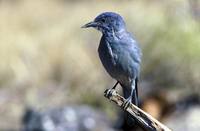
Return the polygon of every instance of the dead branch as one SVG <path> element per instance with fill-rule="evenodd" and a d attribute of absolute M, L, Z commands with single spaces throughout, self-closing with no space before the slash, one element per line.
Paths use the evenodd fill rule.
<path fill-rule="evenodd" d="M 144 129 L 148 131 L 173 131 L 160 122 L 144 111 L 138 107 L 133 104 L 130 104 L 126 110 L 126 111 L 130 113 L 133 118 L 138 121 L 139 125 Z M 117 93 L 117 91 L 113 89 L 109 92 L 108 88 L 104 93 L 105 93 L 105 95 L 104 96 L 115 103 L 122 108 L 123 102 L 124 104 L 125 99 Z M 110 95 L 106 95 L 108 92 L 109 94 Z"/>

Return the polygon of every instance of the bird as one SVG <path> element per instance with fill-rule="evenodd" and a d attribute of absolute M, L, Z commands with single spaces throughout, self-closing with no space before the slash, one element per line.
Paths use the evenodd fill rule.
<path fill-rule="evenodd" d="M 110 76 L 116 80 L 116 84 L 110 89 L 115 89 L 118 84 L 120 84 L 122 88 L 124 97 L 126 99 L 123 106 L 125 110 L 129 104 L 132 103 L 138 106 L 138 78 L 139 80 L 141 62 L 142 54 L 141 49 L 139 45 L 131 33 L 128 32 L 125 22 L 121 15 L 117 13 L 113 12 L 104 12 L 100 14 L 93 20 L 94 21 L 88 23 L 81 27 L 83 28 L 87 28 L 92 27 L 96 29 L 102 33 L 102 35 L 98 49 L 98 51 L 99 57 L 103 66 Z"/>

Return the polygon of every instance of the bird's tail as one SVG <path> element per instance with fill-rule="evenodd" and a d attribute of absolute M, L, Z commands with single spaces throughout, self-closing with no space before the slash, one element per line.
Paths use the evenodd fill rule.
<path fill-rule="evenodd" d="M 136 78 L 135 81 L 135 103 L 134 103 L 137 107 L 139 103 L 138 96 L 138 78 Z"/>
<path fill-rule="evenodd" d="M 132 101 L 132 103 L 136 105 L 137 107 L 138 105 L 138 78 L 136 78 L 135 81 L 135 90 L 133 90 Z M 127 87 L 121 84 L 123 91 L 124 97 L 126 100 L 129 96 L 130 98 L 131 92 L 131 88 L 129 87 Z"/>
<path fill-rule="evenodd" d="M 130 128 L 136 125 L 136 122 L 128 112 L 124 112 L 124 126 Z M 132 102 L 134 104 L 137 106 L 138 106 L 138 78 L 136 78 L 135 83 L 135 90 L 133 91 Z M 131 89 L 129 88 L 127 88 L 122 85 L 124 97 L 126 100 L 131 94 Z"/>

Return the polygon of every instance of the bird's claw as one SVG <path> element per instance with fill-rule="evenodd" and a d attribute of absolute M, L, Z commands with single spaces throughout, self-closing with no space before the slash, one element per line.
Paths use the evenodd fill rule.
<path fill-rule="evenodd" d="M 105 95 L 108 99 L 109 98 L 112 96 L 113 90 L 114 89 L 107 89 Z"/>
<path fill-rule="evenodd" d="M 127 99 L 126 99 L 122 105 L 122 108 L 125 110 L 129 107 L 132 102 L 131 101 L 131 97 Z"/>

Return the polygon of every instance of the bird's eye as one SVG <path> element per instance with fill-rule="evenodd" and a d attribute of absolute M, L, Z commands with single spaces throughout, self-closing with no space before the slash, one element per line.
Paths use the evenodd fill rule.
<path fill-rule="evenodd" d="M 106 20 L 104 19 L 101 20 L 104 24 Z"/>

